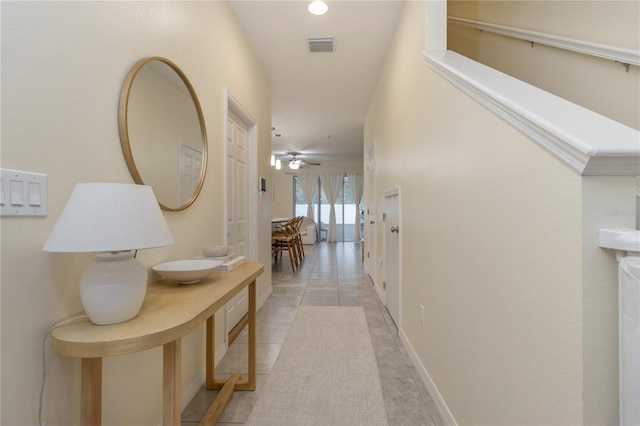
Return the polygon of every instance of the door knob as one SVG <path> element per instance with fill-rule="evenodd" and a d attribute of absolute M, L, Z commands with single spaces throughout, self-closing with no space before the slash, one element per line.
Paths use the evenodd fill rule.
<path fill-rule="evenodd" d="M 375 224 L 375 221 L 371 220 L 370 223 L 371 225 Z"/>
<path fill-rule="evenodd" d="M 390 231 L 393 233 L 396 232 L 394 233 L 399 233 L 399 227 L 391 227 Z"/>

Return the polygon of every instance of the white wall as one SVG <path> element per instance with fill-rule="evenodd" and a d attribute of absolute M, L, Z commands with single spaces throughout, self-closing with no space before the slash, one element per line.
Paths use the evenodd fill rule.
<path fill-rule="evenodd" d="M 375 139 L 376 157 L 376 193 L 366 203 L 375 203 L 377 215 L 383 214 L 383 190 L 400 185 L 402 193 L 401 220 L 402 331 L 406 336 L 458 424 L 600 424 L 617 422 L 617 363 L 615 343 L 616 264 L 610 254 L 597 247 L 597 232 L 600 227 L 633 227 L 635 217 L 606 217 L 607 209 L 634 210 L 635 177 L 581 177 L 550 154 L 429 69 L 422 56 L 425 37 L 424 2 L 407 2 L 372 101 L 365 126 L 365 156 Z M 382 253 L 382 222 L 378 216 L 376 251 Z M 420 326 L 419 305 L 425 306 L 425 327 Z"/>
<path fill-rule="evenodd" d="M 122 83 L 132 64 L 146 56 L 164 56 L 178 64 L 189 78 L 201 101 L 209 142 L 209 164 L 203 191 L 192 207 L 180 212 L 164 212 L 176 243 L 170 247 L 141 251 L 137 257 L 148 267 L 159 262 L 199 255 L 203 246 L 223 241 L 223 98 L 225 85 L 258 123 L 258 175 L 269 175 L 271 85 L 225 2 L 2 2 L 2 167 L 44 173 L 49 179 L 49 214 L 45 217 L 2 217 L 1 321 L 2 343 L 2 425 L 37 424 L 38 400 L 42 373 L 40 353 L 46 329 L 61 319 L 81 309 L 77 284 L 84 267 L 92 260 L 92 255 L 44 253 L 40 250 L 77 181 L 132 182 L 121 151 L 118 133 L 118 101 Z M 108 424 L 156 424 L 161 417 L 162 359 L 160 348 L 141 353 L 104 360 L 103 423 Z M 52 352 L 48 341 L 44 418 L 48 425 L 79 423 L 79 360 L 62 358 Z M 183 387 L 196 382 L 204 367 L 204 339 L 202 327 L 183 341 Z M 265 263 L 265 272 L 258 284 L 258 298 L 270 291 L 270 203 L 267 199 L 259 216 L 259 259 Z M 217 347 L 221 348 L 224 320 L 217 315 Z"/>

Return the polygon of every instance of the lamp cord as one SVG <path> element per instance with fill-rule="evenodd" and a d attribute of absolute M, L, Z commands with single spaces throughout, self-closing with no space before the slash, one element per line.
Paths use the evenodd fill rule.
<path fill-rule="evenodd" d="M 39 426 L 43 426 L 42 418 L 43 400 L 46 378 L 46 339 L 51 333 L 54 329 L 66 325 L 68 325 L 79 320 L 88 319 L 88 315 L 81 315 L 61 321 L 50 327 L 47 331 L 43 339 L 42 350 L 42 378 L 39 401 L 39 405 L 38 418 Z"/>

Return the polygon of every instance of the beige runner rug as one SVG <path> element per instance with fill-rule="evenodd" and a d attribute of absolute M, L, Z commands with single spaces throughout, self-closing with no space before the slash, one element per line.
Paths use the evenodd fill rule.
<path fill-rule="evenodd" d="M 301 306 L 292 325 L 281 352 L 245 425 L 322 425 L 326 426 L 387 425 L 387 418 L 376 360 L 363 307 L 319 306 Z"/>

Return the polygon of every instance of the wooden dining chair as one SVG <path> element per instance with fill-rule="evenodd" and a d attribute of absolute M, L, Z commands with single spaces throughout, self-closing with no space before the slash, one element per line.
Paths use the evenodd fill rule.
<path fill-rule="evenodd" d="M 294 224 L 295 232 L 295 241 L 299 259 L 300 264 L 305 256 L 304 249 L 302 241 L 301 228 L 304 218 L 304 216 L 298 216 Z"/>
<path fill-rule="evenodd" d="M 295 232 L 295 226 L 296 218 L 294 218 L 280 226 L 279 230 L 272 232 L 272 253 L 275 257 L 276 262 L 278 258 L 279 253 L 282 259 L 282 252 L 287 251 L 291 263 L 292 271 L 295 272 L 299 265 L 298 251 L 297 246 Z"/>

